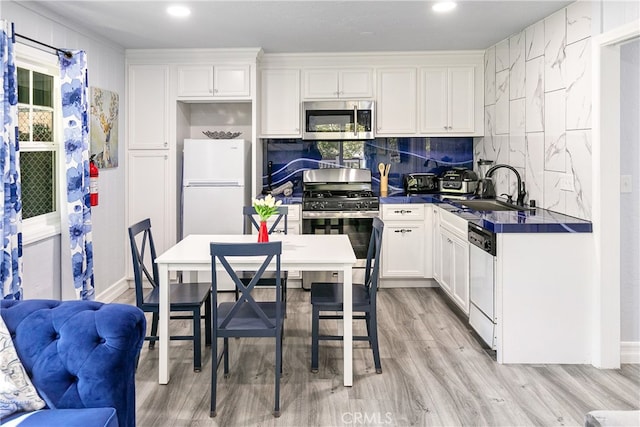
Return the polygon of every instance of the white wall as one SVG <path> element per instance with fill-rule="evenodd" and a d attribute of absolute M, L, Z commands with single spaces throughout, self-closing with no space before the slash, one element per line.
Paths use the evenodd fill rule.
<path fill-rule="evenodd" d="M 592 214 L 591 87 L 591 37 L 638 19 L 640 8 L 638 1 L 578 1 L 487 49 L 485 56 L 485 137 L 474 141 L 474 159 L 488 159 L 515 166 L 526 181 L 529 200 L 534 198 L 539 206 L 580 218 L 591 220 Z M 636 230 L 623 245 L 635 245 L 635 250 L 621 252 L 621 276 L 624 277 L 621 289 L 621 341 L 639 341 L 640 284 L 638 278 L 638 234 Z M 625 117 L 635 117 L 626 123 L 637 132 L 638 94 L 637 89 L 621 106 Z M 498 171 L 496 186 L 497 194 L 508 192 L 515 195 L 515 179 L 508 171 Z M 629 212 L 637 230 L 638 206 L 636 192 L 635 209 L 623 204 L 622 211 Z M 638 137 L 635 133 L 635 151 L 628 152 L 635 160 L 634 171 L 637 184 L 638 156 Z M 627 70 L 629 76 L 638 77 L 637 64 L 635 70 Z M 627 142 L 634 141 L 634 137 L 627 128 Z M 622 223 L 622 235 L 632 231 Z M 635 96 L 636 103 L 634 108 L 629 100 Z"/>
<path fill-rule="evenodd" d="M 95 283 L 97 296 L 113 285 L 122 281 L 125 276 L 125 266 L 130 257 L 127 251 L 124 202 L 125 176 L 124 157 L 125 80 L 124 49 L 102 39 L 83 28 L 70 28 L 57 22 L 65 22 L 64 17 L 42 15 L 27 2 L 6 2 L 2 1 L 2 19 L 14 22 L 16 32 L 39 41 L 56 47 L 85 50 L 87 54 L 89 85 L 119 93 L 120 105 L 118 141 L 119 167 L 112 169 L 104 169 L 100 171 L 100 204 L 92 209 Z M 73 283 L 60 283 L 66 274 L 60 271 L 60 258 L 69 255 L 69 248 L 60 249 L 60 237 L 56 236 L 24 247 L 24 292 L 26 298 L 73 298 Z"/>

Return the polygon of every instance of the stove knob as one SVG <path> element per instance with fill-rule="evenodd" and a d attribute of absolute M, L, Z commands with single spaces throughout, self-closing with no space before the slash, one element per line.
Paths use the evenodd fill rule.
<path fill-rule="evenodd" d="M 491 246 L 492 246 L 490 240 L 489 242 L 488 240 L 483 243 L 483 246 L 486 251 L 490 251 L 492 249 Z"/>

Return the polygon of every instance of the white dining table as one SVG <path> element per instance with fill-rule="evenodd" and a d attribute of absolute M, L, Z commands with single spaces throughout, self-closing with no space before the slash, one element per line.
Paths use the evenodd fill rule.
<path fill-rule="evenodd" d="M 352 280 L 352 268 L 356 262 L 356 257 L 349 239 L 347 235 L 317 235 L 313 234 L 295 235 L 273 235 L 269 237 L 271 241 L 282 241 L 281 270 L 314 271 L 339 271 L 343 285 L 344 308 L 343 335 L 343 356 L 344 386 L 352 386 L 353 381 Z M 197 271 L 211 271 L 210 242 L 229 243 L 257 242 L 257 235 L 189 235 L 155 259 L 158 267 L 160 292 L 159 323 L 159 384 L 168 384 L 170 379 L 169 338 L 170 271 L 181 271 L 186 274 L 187 281 L 196 281 Z M 262 263 L 257 257 L 229 258 L 231 266 L 236 270 L 256 271 Z M 218 262 L 218 271 L 223 271 L 223 267 Z M 269 269 L 276 270 L 274 261 Z"/>

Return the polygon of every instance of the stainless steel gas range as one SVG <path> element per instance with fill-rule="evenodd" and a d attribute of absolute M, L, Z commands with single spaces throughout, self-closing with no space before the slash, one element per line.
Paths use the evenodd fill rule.
<path fill-rule="evenodd" d="M 379 198 L 373 194 L 371 183 L 371 171 L 367 169 L 335 168 L 325 169 L 307 170 L 303 174 L 302 234 L 344 234 L 348 235 L 358 261 L 354 273 L 354 283 L 358 283 L 360 274 L 358 267 L 363 268 L 366 262 L 367 250 L 372 228 L 373 218 L 379 216 Z M 337 273 L 327 273 L 303 272 L 303 287 L 307 290 L 312 282 L 334 282 L 338 280 Z"/>

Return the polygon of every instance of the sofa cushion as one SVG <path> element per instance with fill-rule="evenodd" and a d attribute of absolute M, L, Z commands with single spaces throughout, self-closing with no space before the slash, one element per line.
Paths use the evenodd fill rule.
<path fill-rule="evenodd" d="M 33 411 L 44 407 L 45 403 L 39 396 L 17 354 L 14 344 L 4 320 L 0 316 L 0 419 L 19 411 Z"/>
<path fill-rule="evenodd" d="M 111 303 L 105 304 L 96 301 L 0 300 L 0 313 L 13 337 L 16 350 L 36 389 L 46 397 L 56 409 L 115 408 L 120 427 L 135 427 L 135 369 L 144 338 L 146 325 L 144 313 L 135 306 Z"/>
<path fill-rule="evenodd" d="M 88 426 L 97 427 L 119 427 L 116 411 L 114 408 L 87 408 L 83 409 L 68 409 L 44 410 L 23 414 L 17 414 L 2 423 L 2 427 L 34 427 L 53 426 L 76 427 L 84 427 Z"/>

